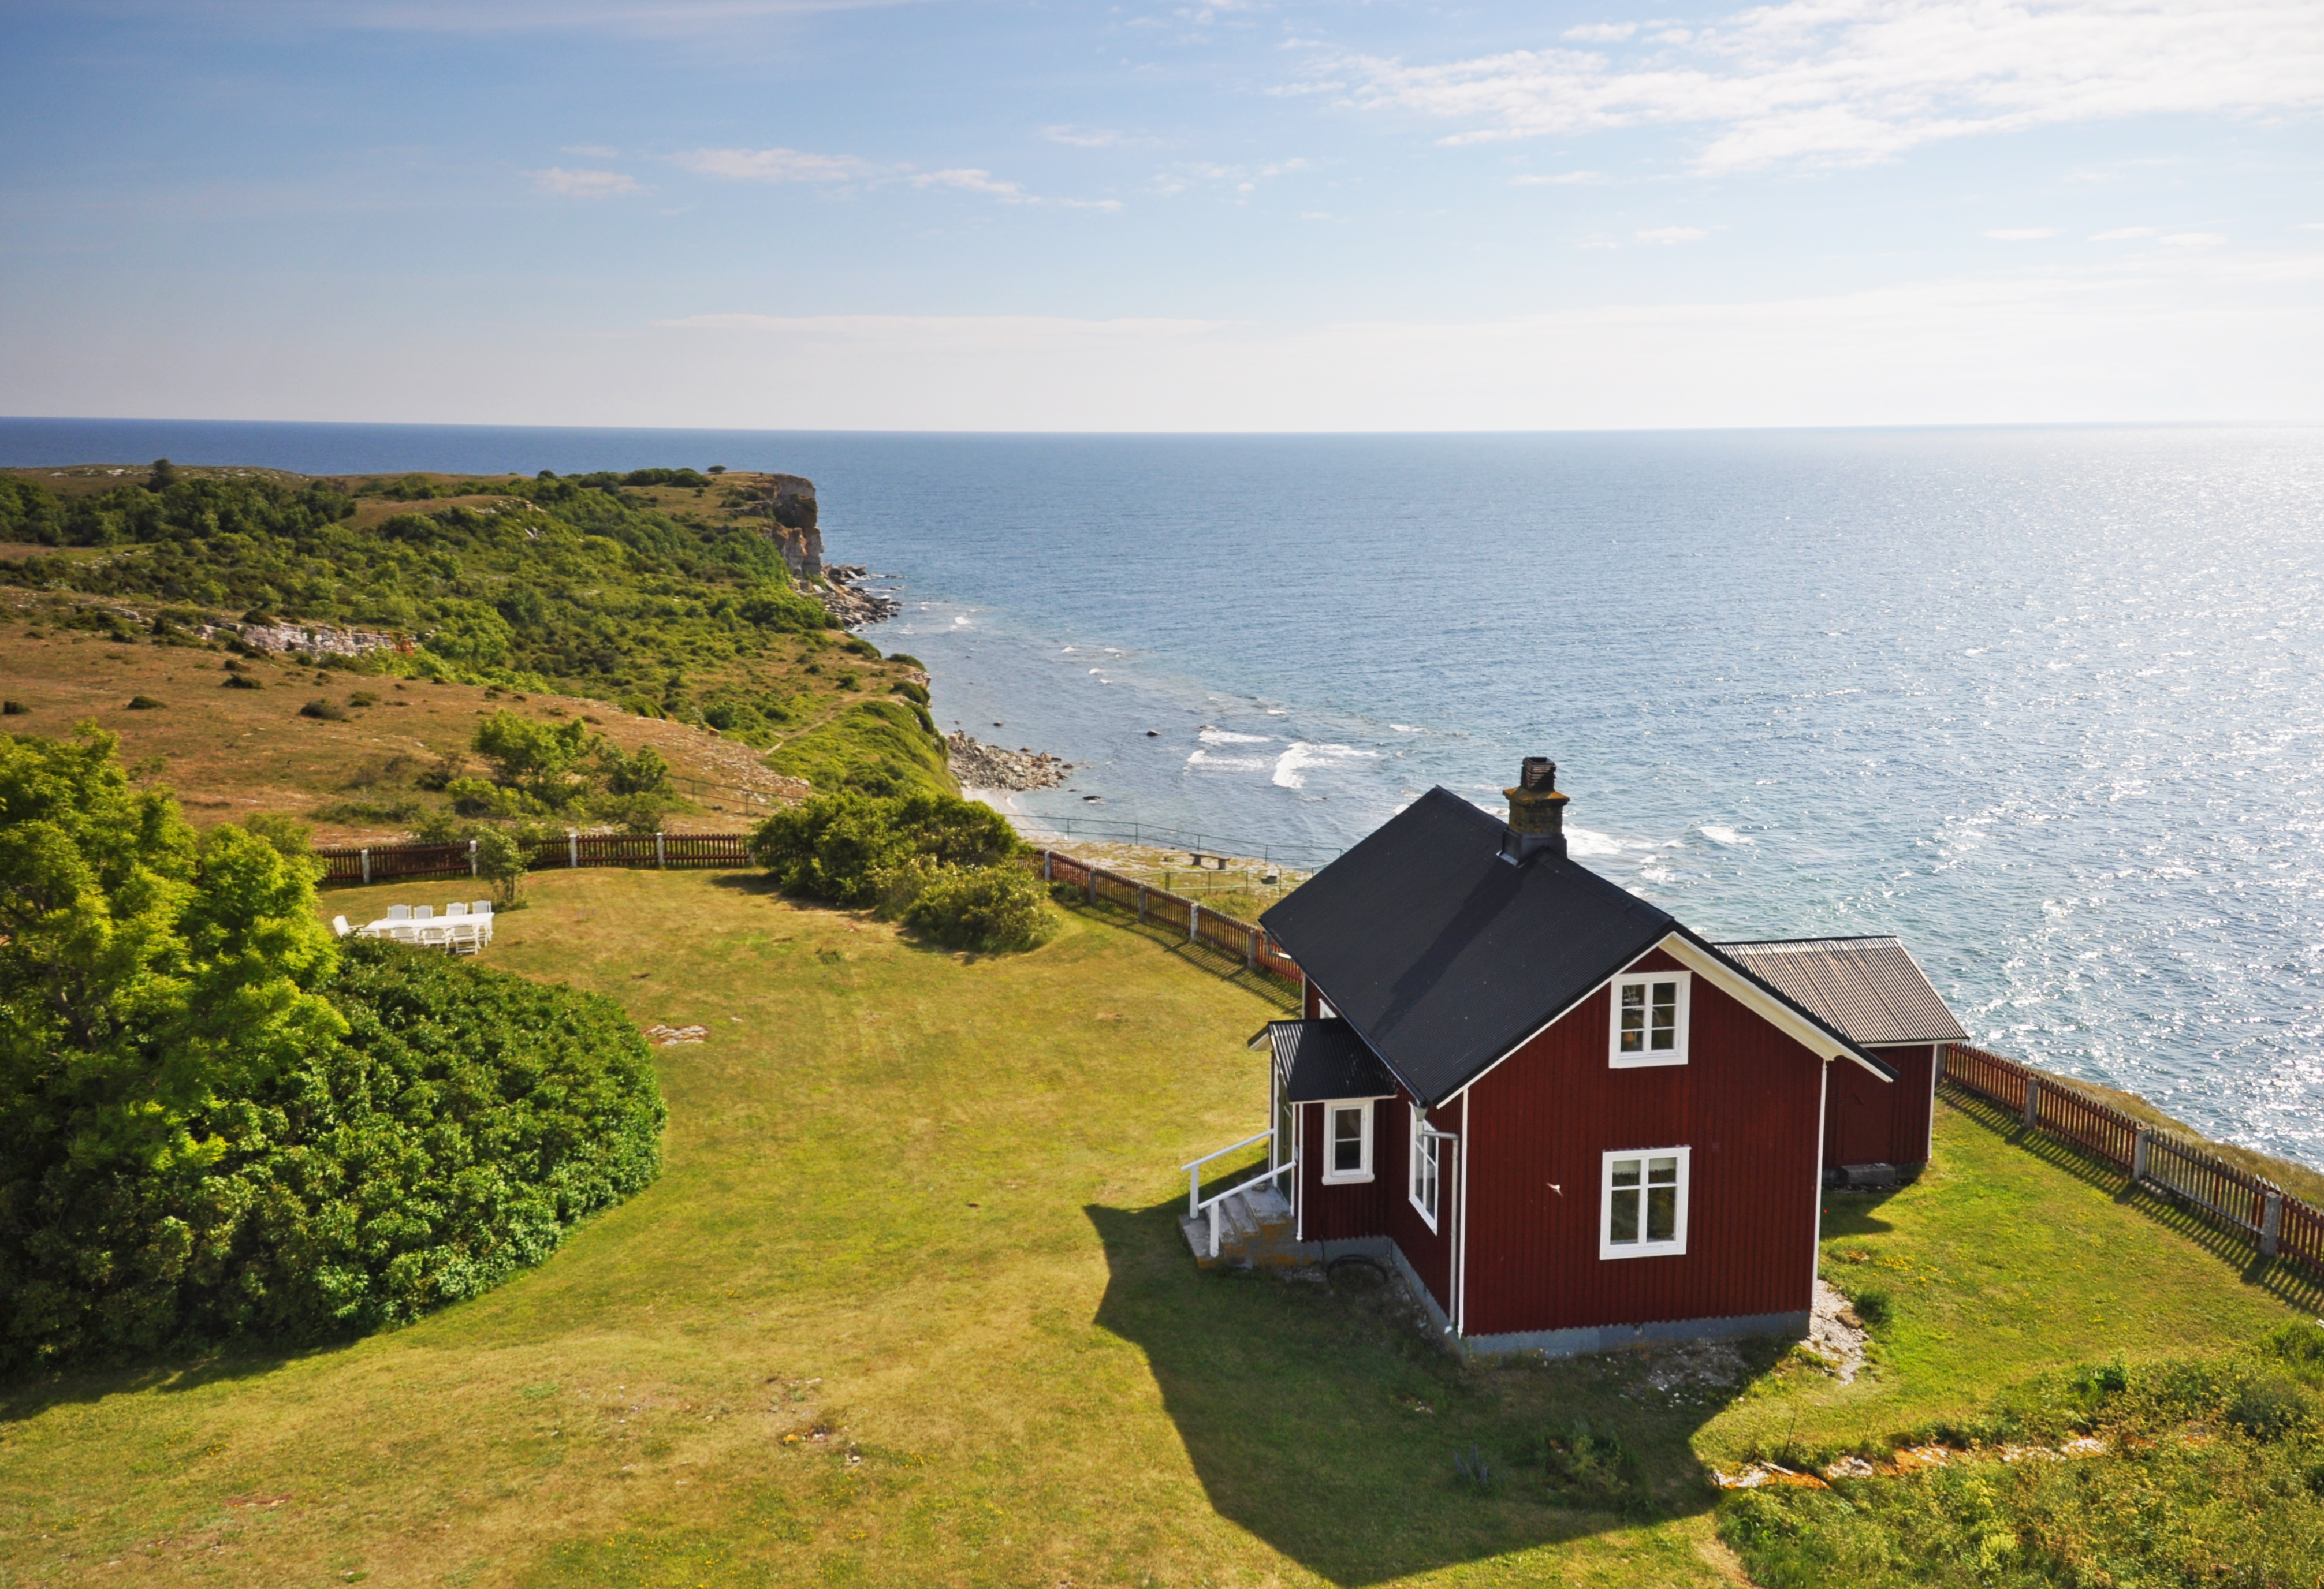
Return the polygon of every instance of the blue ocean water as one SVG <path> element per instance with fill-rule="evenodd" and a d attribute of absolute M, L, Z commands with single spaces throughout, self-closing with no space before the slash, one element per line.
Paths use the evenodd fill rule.
<path fill-rule="evenodd" d="M 1176 824 L 1299 859 L 1339 850 L 1436 782 L 1494 808 L 1523 754 L 1555 757 L 1580 856 L 1715 937 L 1900 932 L 1979 1040 L 2061 1070 L 2136 1090 L 2216 1134 L 2324 1166 L 2324 434 L 2310 430 L 2107 428 L 1362 437 L 1045 437 L 0 421 L 0 462 L 231 461 L 324 471 L 733 465 L 792 470 L 817 481 L 830 557 L 895 574 L 907 611 L 872 637 L 931 666 L 938 716 L 993 741 L 1050 749 L 1078 764 L 1072 786 L 1014 802 L 1047 822 Z"/>

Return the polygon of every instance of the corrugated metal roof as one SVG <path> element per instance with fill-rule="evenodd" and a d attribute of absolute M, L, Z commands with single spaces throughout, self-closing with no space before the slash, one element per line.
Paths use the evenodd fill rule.
<path fill-rule="evenodd" d="M 1292 1103 L 1394 1096 L 1397 1087 L 1386 1068 L 1344 1019 L 1324 1018 L 1272 1022 L 1268 1028 L 1273 1052 L 1286 1078 L 1286 1096 Z"/>
<path fill-rule="evenodd" d="M 1966 1041 L 1968 1034 L 1901 941 L 1895 937 L 1871 936 L 1720 943 L 1718 948 L 1741 966 L 1858 1043 L 1868 1045 Z"/>

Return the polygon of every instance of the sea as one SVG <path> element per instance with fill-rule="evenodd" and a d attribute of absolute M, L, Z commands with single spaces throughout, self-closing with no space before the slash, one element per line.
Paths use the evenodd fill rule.
<path fill-rule="evenodd" d="M 1904 938 L 1978 1042 L 2049 1068 L 2140 1093 L 2209 1134 L 2324 1168 L 2324 430 L 2083 427 L 1416 436 L 1019 436 L 568 429 L 0 419 L 0 464 L 242 463 L 316 473 L 731 466 L 799 473 L 816 482 L 828 560 L 868 565 L 904 607 L 868 638 L 926 663 L 941 725 L 1073 762 L 1065 787 L 1008 798 L 1022 822 L 1075 838 L 1135 836 L 1313 868 L 1437 784 L 1496 812 L 1525 755 L 1555 758 L 1575 856 L 1716 939 L 1892 932 Z"/>

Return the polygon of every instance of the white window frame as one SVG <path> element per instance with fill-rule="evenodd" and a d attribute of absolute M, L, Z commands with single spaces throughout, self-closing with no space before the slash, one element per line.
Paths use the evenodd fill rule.
<path fill-rule="evenodd" d="M 1374 1104 L 1370 1099 L 1342 1099 L 1323 1101 L 1323 1172 L 1321 1178 L 1323 1184 L 1345 1184 L 1372 1181 L 1374 1176 L 1373 1124 Z M 1336 1115 L 1346 1110 L 1360 1111 L 1360 1162 L 1357 1170 L 1342 1171 L 1336 1168 L 1335 1136 Z"/>
<path fill-rule="evenodd" d="M 1691 1008 L 1691 972 L 1681 969 L 1617 975 L 1610 982 L 1609 1039 L 1609 1058 L 1611 1068 L 1642 1068 L 1687 1064 Z M 1648 987 L 1647 1009 L 1652 1010 L 1651 983 L 1676 982 L 1675 1048 L 1659 1052 L 1625 1053 L 1621 1047 L 1621 1016 L 1624 989 L 1634 987 Z"/>
<path fill-rule="evenodd" d="M 1684 1254 L 1687 1250 L 1691 1184 L 1691 1148 L 1683 1146 L 1608 1151 L 1601 1155 L 1600 1192 L 1600 1258 L 1606 1260 Z M 1676 1162 L 1676 1194 L 1673 1239 L 1658 1242 L 1646 1239 L 1646 1160 L 1675 1157 Z M 1618 1162 L 1633 1162 L 1640 1164 L 1640 1231 L 1638 1239 L 1617 1245 L 1612 1237 L 1615 1188 L 1612 1178 Z"/>
<path fill-rule="evenodd" d="M 1407 1199 L 1432 1233 L 1438 1230 L 1442 1195 L 1441 1149 L 1443 1135 L 1427 1124 L 1425 1113 L 1416 1106 L 1411 1108 L 1411 1134 L 1408 1156 Z M 1424 1203 L 1421 1193 L 1423 1164 L 1427 1170 L 1427 1200 Z"/>

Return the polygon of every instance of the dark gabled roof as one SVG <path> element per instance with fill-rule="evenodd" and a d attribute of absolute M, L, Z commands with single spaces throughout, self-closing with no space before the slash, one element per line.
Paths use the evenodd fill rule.
<path fill-rule="evenodd" d="M 1874 1045 L 1967 1041 L 1968 1034 L 1900 939 L 1869 936 L 1725 943 L 1717 946 L 1731 960 L 1859 1044 Z"/>
<path fill-rule="evenodd" d="M 1539 853 L 1517 866 L 1500 859 L 1506 824 L 1440 786 L 1426 794 L 1265 914 L 1261 921 L 1395 1075 L 1422 1101 L 1438 1103 L 1674 929 L 1669 914 L 1563 857 Z"/>
<path fill-rule="evenodd" d="M 1285 1098 L 1294 1103 L 1388 1097 L 1397 1093 L 1396 1080 L 1345 1019 L 1329 1018 L 1271 1022 L 1267 1031 L 1279 1071 L 1285 1076 Z"/>

